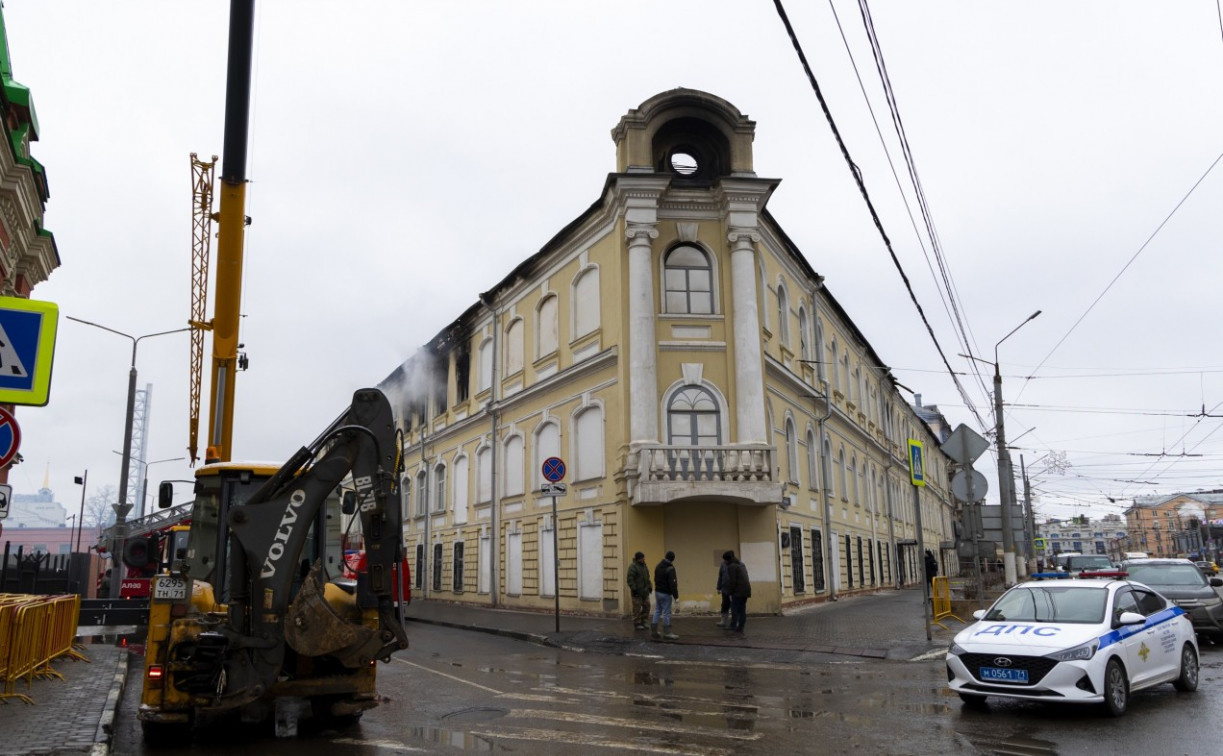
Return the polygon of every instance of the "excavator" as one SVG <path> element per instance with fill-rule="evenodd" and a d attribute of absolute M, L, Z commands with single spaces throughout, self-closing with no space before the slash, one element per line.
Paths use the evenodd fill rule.
<path fill-rule="evenodd" d="M 377 703 L 375 661 L 389 662 L 392 652 L 409 646 L 402 615 L 409 579 L 403 553 L 399 482 L 403 464 L 402 439 L 386 396 L 377 389 L 356 390 L 349 406 L 320 436 L 281 466 L 232 461 L 235 374 L 246 366 L 238 334 L 245 209 L 245 173 L 254 11 L 254 0 L 231 0 L 224 148 L 219 214 L 212 216 L 212 169 L 192 155 L 195 208 L 193 215 L 192 372 L 189 452 L 196 461 L 203 332 L 213 333 L 213 352 L 206 463 L 196 469 L 185 548 L 177 541 L 152 581 L 139 718 L 146 741 L 176 745 L 195 728 L 236 718 L 246 722 L 275 721 L 277 736 L 293 736 L 300 721 L 317 717 L 338 725 L 353 722 Z M 204 321 L 211 220 L 218 220 L 215 317 Z M 365 558 L 355 577 L 345 562 L 346 527 L 359 522 Z M 170 507 L 175 490 L 168 480 L 159 486 L 159 508 Z"/>
<path fill-rule="evenodd" d="M 249 723 L 275 718 L 277 736 L 293 736 L 301 720 L 316 717 L 340 725 L 356 721 L 364 710 L 377 706 L 375 661 L 388 662 L 392 653 L 408 646 L 399 587 L 405 581 L 398 482 L 403 466 L 402 442 L 388 401 L 379 389 L 361 389 L 354 394 L 351 406 L 317 439 L 279 468 L 229 463 L 206 464 L 197 474 L 191 527 L 186 548 L 174 556 L 169 573 L 153 577 L 142 696 L 137 715 L 148 742 L 178 742 L 186 730 L 231 715 Z M 354 580 L 343 578 L 342 515 L 358 516 L 364 538 L 365 564 Z M 159 505 L 173 497 L 168 481 L 159 491 Z M 353 488 L 341 489 L 348 478 Z"/>

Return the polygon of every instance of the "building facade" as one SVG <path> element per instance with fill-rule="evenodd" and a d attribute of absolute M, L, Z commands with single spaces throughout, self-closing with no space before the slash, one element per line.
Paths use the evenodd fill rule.
<path fill-rule="evenodd" d="M 1143 551 L 1154 557 L 1175 557 L 1217 560 L 1220 545 L 1223 541 L 1223 492 L 1204 492 L 1184 493 L 1162 496 L 1158 495 L 1135 497 L 1133 505 L 1124 511 L 1128 533 L 1128 551 Z"/>
<path fill-rule="evenodd" d="M 33 288 L 46 279 L 61 264 L 52 234 L 43 227 L 43 215 L 49 192 L 44 167 L 31 156 L 30 144 L 38 139 L 38 121 L 29 89 L 14 80 L 3 13 L 0 8 L 0 117 L 3 121 L 4 146 L 0 146 L 0 296 L 28 298 Z M 8 470 L 0 468 L 0 483 L 8 483 Z"/>
<path fill-rule="evenodd" d="M 1087 555 L 1106 555 L 1118 562 L 1122 552 L 1129 549 L 1123 549 L 1128 530 L 1127 524 L 1119 515 L 1109 514 L 1098 520 L 1091 520 L 1085 517 L 1066 520 L 1049 520 L 1038 525 L 1037 536 L 1044 539 L 1045 549 L 1037 551 L 1037 558 L 1047 558 L 1060 553 L 1075 552 Z"/>
<path fill-rule="evenodd" d="M 405 540 L 419 597 L 537 609 L 624 615 L 632 609 L 624 574 L 635 550 L 643 551 L 652 567 L 668 550 L 676 553 L 681 612 L 710 610 L 720 603 L 714 592 L 721 553 L 732 548 L 748 566 L 753 586 L 751 611 L 762 612 L 922 579 L 921 543 L 940 554 L 953 554 L 948 461 L 869 343 L 765 207 L 779 180 L 757 176 L 751 155 L 755 124 L 728 102 L 701 91 L 678 89 L 655 96 L 626 114 L 613 129 L 617 165 L 594 204 L 490 290 L 381 384 L 396 407 L 409 449 L 403 487 Z M 554 456 L 565 462 L 564 495 L 545 495 L 541 464 Z M 908 465 L 908 439 L 924 442 L 926 486 L 912 486 Z"/>

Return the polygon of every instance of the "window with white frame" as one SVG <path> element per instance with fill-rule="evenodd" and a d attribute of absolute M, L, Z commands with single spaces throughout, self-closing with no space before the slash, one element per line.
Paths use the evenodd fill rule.
<path fill-rule="evenodd" d="M 505 364 L 506 376 L 510 376 L 521 371 L 523 367 L 523 354 L 524 346 L 523 337 L 524 327 L 522 318 L 517 318 L 507 327 L 505 342 Z"/>
<path fill-rule="evenodd" d="M 437 464 L 434 469 L 434 486 L 432 508 L 434 512 L 445 512 L 447 500 L 446 492 L 446 467 L 442 464 Z"/>
<path fill-rule="evenodd" d="M 531 469 L 540 469 L 544 460 L 553 457 L 561 457 L 561 445 L 559 424 L 554 421 L 549 421 L 540 425 L 536 432 L 535 439 L 535 462 Z"/>
<path fill-rule="evenodd" d="M 779 282 L 777 291 L 779 323 L 778 330 L 780 343 L 785 349 L 790 349 L 790 335 L 788 313 L 789 308 L 787 291 L 783 283 Z"/>
<path fill-rule="evenodd" d="M 839 484 L 840 494 L 843 501 L 848 500 L 848 490 L 846 476 L 846 461 L 844 448 L 839 450 Z"/>
<path fill-rule="evenodd" d="M 477 450 L 476 455 L 477 478 L 476 499 L 477 503 L 486 503 L 492 501 L 492 447 L 484 446 Z"/>
<path fill-rule="evenodd" d="M 422 470 L 417 476 L 417 494 L 416 515 L 421 516 L 427 514 L 427 502 L 428 498 L 427 479 L 427 473 Z"/>
<path fill-rule="evenodd" d="M 788 480 L 794 483 L 798 483 L 800 479 L 799 472 L 797 442 L 795 427 L 791 419 L 787 417 L 785 427 L 786 453 L 787 454 Z"/>
<path fill-rule="evenodd" d="M 492 385 L 493 371 L 493 340 L 490 338 L 485 340 L 479 345 L 478 358 L 479 365 L 478 382 L 478 391 L 482 392 L 489 389 Z"/>
<path fill-rule="evenodd" d="M 818 448 L 815 436 L 813 432 L 809 430 L 807 434 L 807 459 L 809 488 L 812 490 L 818 490 L 819 486 L 818 465 Z"/>
<path fill-rule="evenodd" d="M 456 523 L 463 523 L 467 521 L 467 517 L 469 490 L 469 459 L 466 455 L 455 460 L 454 465 L 453 498 Z"/>
<path fill-rule="evenodd" d="M 523 438 L 517 434 L 505 442 L 505 459 L 504 492 L 506 496 L 514 496 L 524 493 L 523 446 Z"/>
<path fill-rule="evenodd" d="M 720 425 L 720 414 L 718 405 L 711 392 L 702 386 L 688 385 L 673 394 L 668 405 L 668 443 L 672 445 L 689 446 L 715 446 L 721 444 Z"/>
<path fill-rule="evenodd" d="M 576 480 L 589 480 L 601 478 L 604 474 L 604 433 L 602 408 L 596 404 L 580 411 L 574 418 L 576 463 L 574 473 Z"/>
<path fill-rule="evenodd" d="M 673 249 L 667 254 L 664 266 L 664 300 L 665 312 L 681 314 L 711 314 L 713 310 L 713 291 L 712 268 L 709 258 L 703 250 L 693 245 L 682 245 Z"/>
<path fill-rule="evenodd" d="M 574 338 L 579 337 L 589 333 L 599 328 L 601 324 L 599 277 L 599 268 L 591 267 L 580 273 L 573 286 L 574 296 L 573 302 L 574 312 Z"/>
<path fill-rule="evenodd" d="M 800 305 L 798 312 L 799 328 L 800 354 L 801 360 L 811 360 L 811 354 L 808 331 L 809 327 L 807 315 L 805 308 Z"/>
<path fill-rule="evenodd" d="M 537 357 L 542 357 L 552 354 L 557 350 L 558 340 L 558 297 L 554 295 L 549 295 L 540 302 L 537 314 Z"/>

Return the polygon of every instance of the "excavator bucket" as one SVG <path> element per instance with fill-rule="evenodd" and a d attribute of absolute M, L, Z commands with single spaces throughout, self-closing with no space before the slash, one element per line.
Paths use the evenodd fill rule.
<path fill-rule="evenodd" d="M 293 602 L 289 605 L 284 624 L 284 633 L 287 644 L 300 655 L 311 657 L 331 655 L 352 668 L 369 661 L 368 647 L 378 647 L 375 629 L 361 625 L 359 615 L 354 619 L 346 619 L 327 601 L 325 586 L 321 579 L 322 564 L 320 560 L 311 568 Z"/>

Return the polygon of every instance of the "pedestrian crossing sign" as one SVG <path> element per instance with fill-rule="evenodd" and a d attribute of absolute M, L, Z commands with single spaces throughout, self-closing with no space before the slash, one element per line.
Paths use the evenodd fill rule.
<path fill-rule="evenodd" d="M 19 405 L 43 406 L 48 403 L 58 316 L 58 304 L 15 297 L 0 297 L 0 403 Z"/>
<path fill-rule="evenodd" d="M 924 465 L 924 449 L 921 441 L 909 439 L 908 444 L 911 481 L 913 486 L 925 486 Z"/>

